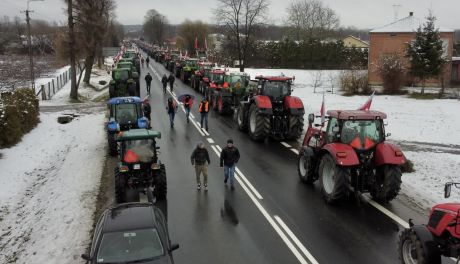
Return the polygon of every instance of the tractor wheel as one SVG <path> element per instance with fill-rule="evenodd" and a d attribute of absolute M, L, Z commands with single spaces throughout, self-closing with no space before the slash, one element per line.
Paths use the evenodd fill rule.
<path fill-rule="evenodd" d="M 298 174 L 301 182 L 303 182 L 307 184 L 313 184 L 316 179 L 314 177 L 314 164 L 311 157 L 307 156 L 303 151 L 299 154 L 298 159 Z"/>
<path fill-rule="evenodd" d="M 269 117 L 260 113 L 256 105 L 252 104 L 249 109 L 249 134 L 252 139 L 256 141 L 261 141 L 268 137 L 270 133 L 270 121 Z"/>
<path fill-rule="evenodd" d="M 124 178 L 122 174 L 120 173 L 118 168 L 115 168 L 114 172 L 115 176 L 115 194 L 116 202 L 118 203 L 122 203 L 126 202 L 126 188 Z"/>
<path fill-rule="evenodd" d="M 348 195 L 349 189 L 349 172 L 344 168 L 336 164 L 332 156 L 326 154 L 321 160 L 319 167 L 319 177 L 321 189 L 323 196 L 328 203 L 332 203 L 337 202 L 343 198 Z"/>
<path fill-rule="evenodd" d="M 296 116 L 292 115 L 291 115 L 289 117 L 289 130 L 286 137 L 290 140 L 298 140 L 302 135 L 304 123 L 304 120 L 303 115 Z"/>
<path fill-rule="evenodd" d="M 164 200 L 166 199 L 167 191 L 166 169 L 164 164 L 159 165 L 161 166 L 159 171 L 157 171 L 155 186 L 154 190 L 154 194 L 157 200 Z"/>
<path fill-rule="evenodd" d="M 239 130 L 245 132 L 248 130 L 247 120 L 244 117 L 244 113 L 243 106 L 240 105 L 237 110 L 237 121 Z"/>
<path fill-rule="evenodd" d="M 378 168 L 376 174 L 376 181 L 371 191 L 371 195 L 373 199 L 380 203 L 386 203 L 390 201 L 395 198 L 398 194 L 401 186 L 401 179 L 402 175 L 400 167 L 395 165 L 385 165 Z"/>
<path fill-rule="evenodd" d="M 400 235 L 398 246 L 398 251 L 400 260 L 402 264 L 441 264 L 441 256 L 434 243 L 425 243 L 425 248 L 428 250 L 424 250 L 423 243 L 417 234 L 414 230 L 410 228 L 411 229 L 404 229 Z"/>
<path fill-rule="evenodd" d="M 115 90 L 115 85 L 109 85 L 109 98 L 111 98 L 116 97 Z"/>
<path fill-rule="evenodd" d="M 127 189 L 126 192 L 126 202 L 130 203 L 131 202 L 139 202 L 140 200 L 140 198 L 139 191 L 135 189 Z"/>
<path fill-rule="evenodd" d="M 113 134 L 109 134 L 108 137 L 109 153 L 110 156 L 116 156 L 118 154 L 117 147 L 117 143 L 115 139 L 115 135 Z"/>

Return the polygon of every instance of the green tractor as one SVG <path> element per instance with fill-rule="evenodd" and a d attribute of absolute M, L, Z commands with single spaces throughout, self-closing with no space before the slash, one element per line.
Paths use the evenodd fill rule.
<path fill-rule="evenodd" d="M 228 114 L 233 113 L 233 110 L 238 107 L 242 98 L 248 94 L 250 77 L 247 73 L 241 72 L 230 72 L 226 71 L 224 75 L 223 82 L 222 86 L 218 86 L 211 90 L 210 99 L 211 107 L 220 114 Z"/>
<path fill-rule="evenodd" d="M 132 96 L 140 96 L 140 87 L 139 76 L 139 72 L 132 62 L 128 62 L 124 61 L 125 62 L 121 62 L 117 63 L 117 69 L 126 69 L 130 70 L 130 75 L 134 81 L 136 85 L 136 93 L 133 95 L 129 95 Z"/>
<path fill-rule="evenodd" d="M 190 82 L 192 74 L 195 73 L 196 70 L 198 70 L 198 59 L 193 58 L 189 58 L 187 59 L 186 59 L 184 64 L 181 70 L 180 79 L 185 83 Z"/>
<path fill-rule="evenodd" d="M 137 52 L 133 50 L 127 50 L 123 55 L 121 60 L 120 61 L 126 60 L 127 62 L 131 62 L 134 66 L 135 67 L 137 72 L 140 73 L 141 66 L 140 64 L 140 60 L 139 56 Z"/>
<path fill-rule="evenodd" d="M 115 179 L 115 195 L 117 203 L 134 202 L 138 202 L 140 193 L 147 193 L 153 190 L 153 194 L 157 200 L 165 200 L 167 193 L 167 186 L 165 165 L 161 163 L 158 157 L 158 148 L 155 140 L 161 138 L 161 132 L 144 129 L 131 129 L 131 130 L 119 133 L 116 139 L 119 144 L 119 161 L 118 166 L 114 169 Z"/>
<path fill-rule="evenodd" d="M 112 79 L 109 84 L 109 98 L 128 96 L 136 96 L 136 81 L 133 77 L 137 76 L 137 83 L 138 81 L 138 77 L 137 73 L 132 73 L 131 69 L 121 68 L 112 70 Z"/>

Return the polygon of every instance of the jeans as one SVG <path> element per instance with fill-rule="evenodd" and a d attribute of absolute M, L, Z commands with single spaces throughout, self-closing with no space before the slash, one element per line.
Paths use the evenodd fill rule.
<path fill-rule="evenodd" d="M 174 84 L 173 82 L 170 82 L 170 91 L 173 92 Z"/>
<path fill-rule="evenodd" d="M 230 166 L 224 165 L 224 173 L 225 179 L 229 179 L 230 181 L 230 186 L 234 186 L 234 180 L 235 164 L 234 164 Z"/>
<path fill-rule="evenodd" d="M 151 83 L 150 82 L 146 82 L 147 93 L 150 94 Z"/>
<path fill-rule="evenodd" d="M 203 127 L 203 122 L 205 123 L 205 127 L 207 131 L 208 129 L 208 113 L 204 112 L 202 114 L 201 112 L 201 117 L 200 124 L 202 129 Z"/>
<path fill-rule="evenodd" d="M 190 111 L 190 107 L 184 107 L 185 109 L 186 114 L 187 122 L 189 122 Z"/>
<path fill-rule="evenodd" d="M 168 112 L 168 113 L 170 120 L 170 126 L 172 127 L 174 126 L 174 122 L 175 112 Z"/>
<path fill-rule="evenodd" d="M 203 165 L 195 165 L 196 180 L 197 184 L 197 185 L 201 185 L 201 180 L 200 176 L 201 172 L 203 174 L 204 184 L 206 187 L 207 185 L 208 174 L 207 171 L 207 165 L 205 164 Z"/>
<path fill-rule="evenodd" d="M 166 94 L 167 83 L 163 83 L 163 92 Z"/>

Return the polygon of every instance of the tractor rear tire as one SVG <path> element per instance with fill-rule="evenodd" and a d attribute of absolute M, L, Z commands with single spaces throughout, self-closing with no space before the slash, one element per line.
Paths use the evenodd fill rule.
<path fill-rule="evenodd" d="M 126 188 L 124 178 L 122 174 L 120 173 L 118 168 L 116 168 L 114 169 L 115 179 L 115 194 L 116 202 L 118 203 L 122 203 L 126 202 Z"/>
<path fill-rule="evenodd" d="M 115 139 L 115 135 L 111 134 L 108 135 L 109 154 L 112 157 L 117 155 L 118 153 L 117 146 L 118 148 L 117 143 Z"/>
<path fill-rule="evenodd" d="M 237 110 L 237 119 L 238 127 L 240 131 L 247 132 L 248 128 L 247 118 L 246 120 L 244 117 L 244 113 L 243 106 L 240 105 Z"/>
<path fill-rule="evenodd" d="M 386 203 L 394 199 L 398 194 L 400 190 L 401 186 L 401 179 L 402 175 L 400 166 L 395 165 L 385 165 L 378 168 L 377 169 L 375 186 L 371 189 L 371 195 L 374 200 L 380 203 Z"/>
<path fill-rule="evenodd" d="M 165 165 L 163 164 L 160 165 L 160 170 L 157 172 L 155 184 L 154 193 L 155 196 L 158 201 L 163 200 L 165 200 L 167 195 L 167 185 L 166 172 Z"/>
<path fill-rule="evenodd" d="M 303 115 L 297 115 L 299 116 L 291 115 L 289 117 L 289 130 L 287 134 L 287 139 L 292 140 L 298 140 L 302 135 L 304 123 L 304 119 Z"/>
<path fill-rule="evenodd" d="M 434 242 L 425 244 L 427 250 L 424 250 L 423 243 L 415 231 L 411 228 L 405 229 L 401 232 L 398 245 L 398 252 L 399 258 L 402 264 L 416 263 L 419 264 L 441 264 L 441 256 L 438 249 L 436 247 Z"/>
<path fill-rule="evenodd" d="M 313 184 L 316 179 L 315 180 L 314 174 L 315 176 L 315 170 L 314 172 L 315 167 L 311 157 L 307 156 L 303 151 L 299 154 L 298 159 L 298 173 L 300 181 L 309 185 Z"/>
<path fill-rule="evenodd" d="M 262 141 L 269 136 L 270 132 L 270 121 L 269 116 L 261 114 L 258 109 L 256 105 L 257 104 L 252 104 L 249 109 L 248 122 L 249 120 L 249 134 L 252 139 L 256 141 Z"/>
<path fill-rule="evenodd" d="M 334 203 L 339 201 L 348 195 L 349 191 L 349 174 L 348 170 L 342 167 L 337 165 L 332 156 L 327 154 L 322 157 L 319 167 L 319 180 L 322 194 L 327 203 Z"/>

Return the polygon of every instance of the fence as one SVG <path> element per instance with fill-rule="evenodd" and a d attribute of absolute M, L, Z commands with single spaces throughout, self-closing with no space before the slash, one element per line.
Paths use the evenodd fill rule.
<path fill-rule="evenodd" d="M 50 100 L 53 95 L 55 94 L 67 84 L 71 79 L 70 68 L 66 71 L 61 73 L 57 76 L 53 78 L 50 82 L 44 84 L 40 84 L 38 92 L 35 94 L 42 100 Z M 79 70 L 77 66 L 77 75 L 79 74 Z"/>

